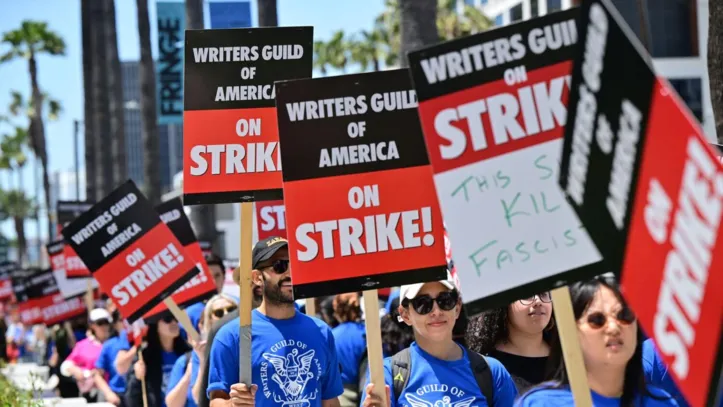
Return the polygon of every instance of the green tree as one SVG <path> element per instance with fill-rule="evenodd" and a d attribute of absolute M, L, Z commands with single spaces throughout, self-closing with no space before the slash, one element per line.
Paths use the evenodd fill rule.
<path fill-rule="evenodd" d="M 27 246 L 27 241 L 25 231 L 25 220 L 33 217 L 38 208 L 34 201 L 26 196 L 23 190 L 10 190 L 6 191 L 0 191 L 0 221 L 12 219 L 15 230 L 17 242 L 18 257 L 18 261 L 21 265 L 24 263 Z"/>
<path fill-rule="evenodd" d="M 323 75 L 327 75 L 329 68 L 336 69 L 346 73 L 347 65 L 351 59 L 351 42 L 342 29 L 333 33 L 330 41 L 316 41 L 314 44 L 314 67 L 318 69 Z"/>
<path fill-rule="evenodd" d="M 36 21 L 27 20 L 22 22 L 20 28 L 6 32 L 2 37 L 2 43 L 8 45 L 10 49 L 0 55 L 0 63 L 18 59 L 27 60 L 28 71 L 31 88 L 31 100 L 34 108 L 30 120 L 29 135 L 35 151 L 43 166 L 43 183 L 46 207 L 50 209 L 50 184 L 48 158 L 43 114 L 44 100 L 38 79 L 38 55 L 45 54 L 55 56 L 65 55 L 65 43 L 60 35 L 48 28 L 47 23 Z M 53 236 L 50 210 L 48 213 L 48 230 L 49 236 Z"/>
<path fill-rule="evenodd" d="M 27 162 L 28 157 L 25 152 L 29 137 L 26 129 L 19 127 L 15 127 L 14 133 L 4 135 L 0 141 L 0 167 L 14 172 L 17 177 L 17 188 L 22 191 L 24 187 L 22 174 L 22 170 Z"/>

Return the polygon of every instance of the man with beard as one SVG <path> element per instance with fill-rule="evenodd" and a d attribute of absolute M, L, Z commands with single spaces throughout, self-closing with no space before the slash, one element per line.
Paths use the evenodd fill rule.
<path fill-rule="evenodd" d="M 209 376 L 207 392 L 211 407 L 239 406 L 243 405 L 265 407 L 292 404 L 310 407 L 339 407 L 338 396 L 343 393 L 340 370 L 336 354 L 334 340 L 331 330 L 323 321 L 298 312 L 294 306 L 287 240 L 277 237 L 271 237 L 257 243 L 253 250 L 252 267 L 252 280 L 255 286 L 263 287 L 263 298 L 258 308 L 252 311 L 252 355 L 252 386 L 239 383 L 239 320 L 235 319 L 222 327 L 217 334 L 211 346 Z"/>

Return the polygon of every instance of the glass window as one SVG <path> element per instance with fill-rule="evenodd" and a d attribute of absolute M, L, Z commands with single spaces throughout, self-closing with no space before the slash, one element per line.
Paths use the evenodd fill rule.
<path fill-rule="evenodd" d="M 531 13 L 531 17 L 534 18 L 539 16 L 539 9 L 538 0 L 530 0 Z"/>
<path fill-rule="evenodd" d="M 562 9 L 561 0 L 546 0 L 547 2 L 547 12 L 549 13 L 561 10 Z"/>
<path fill-rule="evenodd" d="M 694 115 L 700 123 L 703 119 L 702 90 L 702 82 L 700 78 L 684 78 L 682 79 L 669 79 L 669 81 Z"/>
<path fill-rule="evenodd" d="M 522 20 L 523 16 L 522 15 L 522 4 L 518 4 L 517 6 L 513 7 L 510 11 L 510 21 L 511 23 L 516 22 Z"/>
<path fill-rule="evenodd" d="M 503 24 L 503 16 L 502 14 L 495 16 L 495 26 L 502 26 Z"/>

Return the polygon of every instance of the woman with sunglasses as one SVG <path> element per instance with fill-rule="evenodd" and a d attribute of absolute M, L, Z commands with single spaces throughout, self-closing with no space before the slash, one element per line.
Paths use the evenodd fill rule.
<path fill-rule="evenodd" d="M 605 275 L 589 281 L 576 283 L 570 287 L 570 292 L 574 314 L 577 321 L 578 333 L 593 404 L 597 407 L 638 406 L 642 407 L 677 406 L 676 402 L 665 391 L 645 382 L 642 358 L 643 336 L 637 325 L 635 316 L 624 300 L 614 279 L 610 276 Z M 517 401 L 517 406 L 574 406 L 573 396 L 570 388 L 559 341 L 555 340 L 551 350 L 550 361 L 556 368 L 553 381 L 542 384 L 532 389 Z"/>
<path fill-rule="evenodd" d="M 177 359 L 171 372 L 165 401 L 167 407 L 197 407 L 199 398 L 203 390 L 202 381 L 197 379 L 203 376 L 202 370 L 204 365 L 208 333 L 213 324 L 238 308 L 236 300 L 226 294 L 217 294 L 206 302 L 204 309 L 199 319 L 197 328 L 201 334 L 201 338 L 198 343 L 188 339 L 193 347 L 193 352 L 188 352 Z"/>
<path fill-rule="evenodd" d="M 165 397 L 171 371 L 177 359 L 192 349 L 181 336 L 179 324 L 173 316 L 169 313 L 156 323 L 149 324 L 145 341 L 146 347 L 141 349 L 142 359 L 136 359 L 128 373 L 125 400 L 126 406 L 143 406 L 143 393 L 141 380 L 145 378 L 146 393 L 148 402 L 147 407 L 165 407 Z"/>
<path fill-rule="evenodd" d="M 78 387 L 80 394 L 89 402 L 93 402 L 97 401 L 98 393 L 94 377 L 95 364 L 100 355 L 103 343 L 111 336 L 111 327 L 112 319 L 110 314 L 105 309 L 97 308 L 90 311 L 90 330 L 91 334 L 84 339 L 77 342 L 70 354 L 60 366 L 60 373 L 64 376 L 74 378 Z M 104 380 L 108 380 L 107 374 L 105 374 Z"/>
<path fill-rule="evenodd" d="M 489 357 L 483 357 L 468 350 L 453 340 L 453 329 L 462 307 L 460 297 L 449 274 L 447 280 L 402 286 L 400 293 L 401 303 L 398 309 L 402 321 L 413 328 L 415 340 L 409 348 L 390 358 L 385 359 L 385 382 L 388 396 L 387 405 L 391 407 L 404 406 L 447 406 L 454 405 L 511 407 L 517 394 L 514 384 L 509 374 L 499 361 Z M 372 393 L 374 385 L 368 384 L 362 403 L 362 407 L 379 407 L 382 401 Z M 484 366 L 489 374 L 484 380 L 479 373 Z M 405 367 L 400 364 L 403 359 Z"/>
<path fill-rule="evenodd" d="M 544 292 L 513 302 L 507 306 L 487 311 L 470 321 L 467 331 L 466 340 L 470 349 L 484 355 L 492 356 L 503 364 L 512 377 L 519 393 L 522 393 L 531 387 L 547 380 L 546 372 L 551 340 L 555 334 L 553 313 L 550 292 Z"/>

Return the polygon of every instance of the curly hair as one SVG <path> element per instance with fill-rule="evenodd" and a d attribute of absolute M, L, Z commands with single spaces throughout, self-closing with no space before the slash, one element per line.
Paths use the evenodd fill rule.
<path fill-rule="evenodd" d="M 492 309 L 484 312 L 478 316 L 470 319 L 467 327 L 465 339 L 469 348 L 481 354 L 485 355 L 495 350 L 497 344 L 509 343 L 509 306 Z M 543 333 L 543 338 L 548 344 L 552 344 L 552 336 L 554 324 L 554 312 L 550 320 Z"/>
<path fill-rule="evenodd" d="M 334 316 L 340 323 L 349 322 L 357 322 L 361 321 L 362 312 L 361 311 L 360 300 L 359 302 L 360 297 L 358 293 L 347 293 L 345 294 L 341 294 L 334 296 L 332 304 Z"/>

